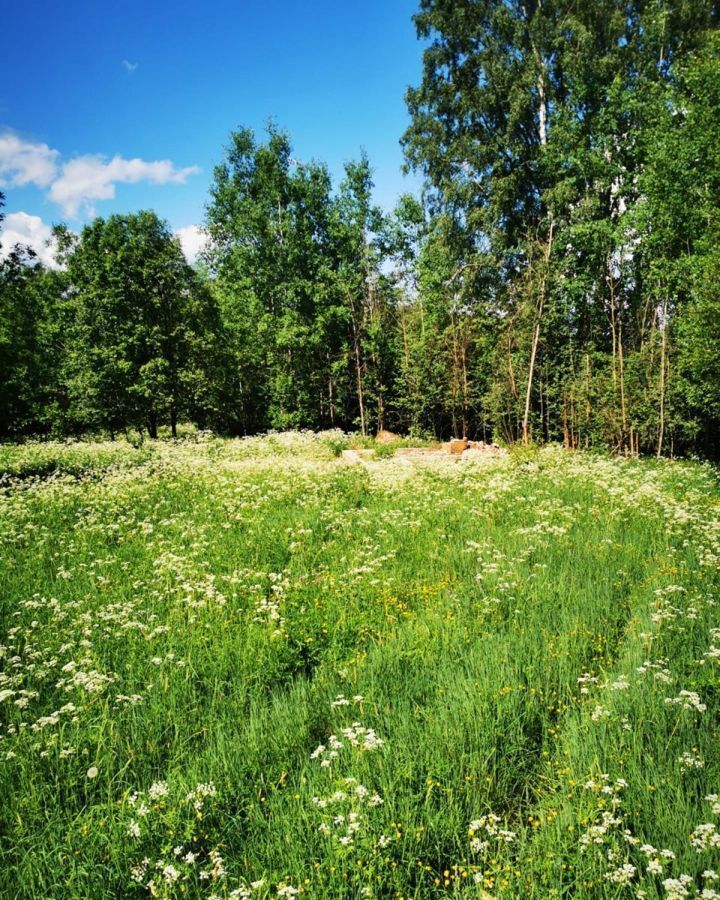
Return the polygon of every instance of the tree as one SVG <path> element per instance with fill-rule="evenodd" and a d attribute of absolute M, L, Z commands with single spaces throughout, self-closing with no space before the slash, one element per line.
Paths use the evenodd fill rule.
<path fill-rule="evenodd" d="M 486 298 L 476 297 L 490 316 L 497 315 L 499 343 L 507 343 L 507 364 L 499 369 L 487 398 L 498 413 L 503 396 L 513 396 L 523 383 L 520 436 L 562 437 L 569 448 L 596 439 L 627 452 L 663 451 L 669 431 L 679 425 L 678 394 L 673 378 L 673 327 L 689 297 L 682 259 L 694 256 L 709 226 L 695 215 L 691 243 L 681 215 L 681 195 L 716 196 L 714 174 L 697 160 L 716 157 L 707 141 L 717 132 L 712 85 L 717 83 L 717 53 L 712 46 L 719 13 L 711 0 L 690 4 L 596 2 L 582 5 L 565 0 L 422 0 L 415 24 L 426 42 L 422 83 L 406 94 L 412 122 L 403 139 L 408 165 L 424 172 L 434 212 L 452 218 L 458 233 L 465 233 L 459 263 L 466 270 L 483 267 L 495 271 L 494 285 Z M 694 118 L 697 134 L 681 128 L 686 115 Z M 678 175 L 674 188 L 666 175 L 675 169 Z M 500 386 L 507 376 L 512 387 L 509 395 Z M 704 58 L 704 77 L 693 59 Z M 590 396 L 600 400 L 599 409 L 591 409 Z"/>
<path fill-rule="evenodd" d="M 233 428 L 244 432 L 266 427 L 351 427 L 356 423 L 365 434 L 371 427 L 383 428 L 388 417 L 393 374 L 393 329 L 389 325 L 394 294 L 390 280 L 382 271 L 382 215 L 372 202 L 372 178 L 368 157 L 346 164 L 345 177 L 335 197 L 326 166 L 294 161 L 289 137 L 270 125 L 264 144 L 246 129 L 232 133 L 224 162 L 216 169 L 208 210 L 209 258 L 231 333 L 239 418 Z"/>
<path fill-rule="evenodd" d="M 330 179 L 325 167 L 315 163 L 302 164 L 292 159 L 289 137 L 270 125 L 265 143 L 258 143 L 249 128 L 232 133 L 224 162 L 216 168 L 206 220 L 211 241 L 208 257 L 231 336 L 237 417 L 230 427 L 246 433 L 265 427 L 323 426 L 342 422 L 336 413 L 344 387 L 337 383 L 338 327 L 343 315 L 335 303 L 329 280 L 333 260 L 328 243 L 331 211 Z"/>
<path fill-rule="evenodd" d="M 72 416 L 80 427 L 105 428 L 113 434 L 128 427 L 146 428 L 153 439 L 161 422 L 168 422 L 175 437 L 179 416 L 208 411 L 211 367 L 219 322 L 214 299 L 185 260 L 181 248 L 167 225 L 151 211 L 97 219 L 84 229 L 76 246 L 68 255 L 67 266 L 73 309 L 72 339 L 67 356 L 68 389 Z"/>
<path fill-rule="evenodd" d="M 391 389 L 393 362 L 392 329 L 389 325 L 392 303 L 392 294 L 388 280 L 382 272 L 384 218 L 381 211 L 372 201 L 372 172 L 367 155 L 363 153 L 359 161 L 346 163 L 345 175 L 333 207 L 332 230 L 332 251 L 336 260 L 333 285 L 349 326 L 348 340 L 350 345 L 354 381 L 357 422 L 363 435 L 373 429 L 382 430 L 387 426 L 388 396 Z"/>
<path fill-rule="evenodd" d="M 44 268 L 30 249 L 17 245 L 0 263 L 0 419 L 0 436 L 15 436 L 46 433 L 58 425 L 59 379 L 61 361 L 61 312 L 63 284 L 60 274 Z"/>

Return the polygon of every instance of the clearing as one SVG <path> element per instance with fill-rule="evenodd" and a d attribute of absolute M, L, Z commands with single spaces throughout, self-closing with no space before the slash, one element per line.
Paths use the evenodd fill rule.
<path fill-rule="evenodd" d="M 441 453 L 346 461 L 344 437 L 301 433 L 231 441 L 206 438 L 134 448 L 127 444 L 33 444 L 0 448 L 0 467 L 7 473 L 0 489 L 0 831 L 3 898 L 205 897 L 414 898 L 450 897 L 713 898 L 720 861 L 720 741 L 720 615 L 717 607 L 720 541 L 720 488 L 715 470 L 703 464 L 612 459 L 547 449 L 534 456 L 484 454 L 458 462 Z"/>

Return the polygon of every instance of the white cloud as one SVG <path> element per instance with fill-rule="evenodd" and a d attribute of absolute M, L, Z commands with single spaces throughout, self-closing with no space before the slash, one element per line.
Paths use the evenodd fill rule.
<path fill-rule="evenodd" d="M 33 184 L 39 187 L 45 187 L 53 181 L 57 171 L 58 151 L 52 149 L 46 144 L 27 141 L 10 131 L 0 132 L 0 187 L 18 187 L 29 184 Z"/>
<path fill-rule="evenodd" d="M 81 208 L 93 215 L 93 201 L 115 198 L 115 187 L 117 183 L 133 183 L 148 181 L 154 184 L 184 183 L 188 176 L 199 172 L 199 167 L 193 166 L 179 169 L 169 160 L 148 162 L 138 158 L 128 160 L 118 156 L 108 160 L 100 155 L 86 155 L 72 159 L 63 165 L 60 177 L 52 183 L 49 195 L 50 199 L 59 204 L 67 216 L 76 217 Z"/>
<path fill-rule="evenodd" d="M 16 244 L 21 244 L 32 248 L 41 262 L 50 267 L 56 267 L 54 256 L 56 247 L 51 227 L 44 223 L 40 217 L 21 212 L 8 214 L 3 221 L 0 232 L 0 259 L 4 258 L 10 254 Z"/>
<path fill-rule="evenodd" d="M 61 163 L 59 152 L 46 144 L 30 142 L 7 129 L 0 132 L 0 188 L 21 187 L 31 184 L 41 188 L 49 188 L 48 197 L 62 207 L 64 214 L 75 219 L 81 211 L 94 216 L 93 201 L 114 199 L 117 184 L 147 182 L 158 185 L 173 183 L 184 183 L 189 176 L 200 171 L 196 165 L 178 169 L 170 160 L 148 161 L 138 158 L 126 159 L 118 155 L 110 159 L 99 154 L 79 155 Z M 128 71 L 133 71 L 138 65 L 124 60 Z"/>
<path fill-rule="evenodd" d="M 128 73 L 132 74 L 138 68 L 139 64 L 137 63 L 132 63 L 126 59 L 122 59 L 122 64 Z"/>
<path fill-rule="evenodd" d="M 200 226 L 194 225 L 190 225 L 178 229 L 175 233 L 179 240 L 182 248 L 187 260 L 191 263 L 195 261 L 206 246 L 208 237 L 206 232 Z"/>

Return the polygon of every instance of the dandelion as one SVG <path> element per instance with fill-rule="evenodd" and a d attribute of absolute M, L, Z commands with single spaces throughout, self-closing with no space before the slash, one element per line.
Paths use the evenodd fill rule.
<path fill-rule="evenodd" d="M 86 777 L 91 780 L 94 779 L 98 776 L 99 772 L 98 768 L 96 766 L 92 766 L 87 770 Z"/>

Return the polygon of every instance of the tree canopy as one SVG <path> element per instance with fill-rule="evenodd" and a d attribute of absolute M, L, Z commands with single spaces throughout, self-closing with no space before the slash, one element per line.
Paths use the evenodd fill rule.
<path fill-rule="evenodd" d="M 272 124 L 262 136 L 244 127 L 231 133 L 211 185 L 206 216 L 207 249 L 200 266 L 189 267 L 168 225 L 151 212 L 97 219 L 76 236 L 62 227 L 56 230 L 61 266 L 48 270 L 23 248 L 6 249 L 0 272 L 0 432 L 5 436 L 142 429 L 152 435 L 185 419 L 235 435 L 297 427 L 357 429 L 367 434 L 384 428 L 416 434 L 562 442 L 568 447 L 605 447 L 627 453 L 717 453 L 720 430 L 720 373 L 714 349 L 720 336 L 720 215 L 720 10 L 715 2 L 528 0 L 422 0 L 414 22 L 424 45 L 421 82 L 406 92 L 410 123 L 402 139 L 407 166 L 425 176 L 421 196 L 401 196 L 394 210 L 381 210 L 373 200 L 372 164 L 364 153 L 348 163 L 335 186 L 324 163 L 295 160 L 290 137 Z"/>

